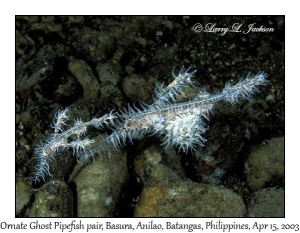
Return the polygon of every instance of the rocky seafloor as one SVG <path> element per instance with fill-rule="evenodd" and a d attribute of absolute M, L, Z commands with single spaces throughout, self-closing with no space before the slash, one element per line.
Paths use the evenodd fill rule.
<path fill-rule="evenodd" d="M 284 24 L 283 16 L 134 16 L 16 16 L 16 217 L 215 217 L 284 217 Z M 217 104 L 207 124 L 208 130 L 204 137 L 208 140 L 205 147 L 199 147 L 195 153 L 178 153 L 176 149 L 164 150 L 160 145 L 160 139 L 152 136 L 137 140 L 118 151 L 113 151 L 111 159 L 95 156 L 95 161 L 83 167 L 77 163 L 71 151 L 64 151 L 53 163 L 50 170 L 53 176 L 38 184 L 27 182 L 34 165 L 32 161 L 34 149 L 52 130 L 51 126 L 56 110 L 68 107 L 71 120 L 79 118 L 85 121 L 141 100 L 151 105 L 156 83 L 170 83 L 172 68 L 178 71 L 183 66 L 198 70 L 194 79 L 196 85 L 211 93 L 216 93 L 222 89 L 227 81 L 231 80 L 236 82 L 250 72 L 255 73 L 262 71 L 268 74 L 269 85 L 260 89 L 251 101 L 242 101 L 238 106 L 221 102 Z M 205 25 L 216 22 L 216 27 L 230 27 L 235 23 L 242 23 L 245 31 L 250 24 L 276 29 L 273 32 L 228 33 L 197 33 L 191 29 L 198 23 Z M 103 132 L 93 129 L 88 133 L 92 138 Z"/>

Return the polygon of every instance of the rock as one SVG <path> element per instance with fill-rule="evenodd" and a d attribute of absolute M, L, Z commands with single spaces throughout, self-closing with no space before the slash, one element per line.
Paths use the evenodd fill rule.
<path fill-rule="evenodd" d="M 141 194 L 139 202 L 137 207 L 135 211 L 135 217 L 158 217 L 160 216 L 157 208 L 156 207 L 157 203 L 164 200 L 165 198 L 165 193 L 161 186 L 157 185 L 153 185 L 143 190 L 142 194 Z"/>
<path fill-rule="evenodd" d="M 29 185 L 24 178 L 17 178 L 16 185 L 16 213 L 17 215 L 21 213 L 21 212 L 28 203 L 29 203 L 31 194 L 30 191 L 30 187 Z"/>
<path fill-rule="evenodd" d="M 102 63 L 98 63 L 96 67 L 96 70 L 99 76 L 101 83 L 105 83 L 106 82 L 112 84 L 113 86 L 117 86 L 121 81 L 121 70 L 122 72 L 121 66 L 113 64 Z"/>
<path fill-rule="evenodd" d="M 19 115 L 21 122 L 25 124 L 25 125 L 29 127 L 33 124 L 33 120 L 32 116 L 29 111 L 25 111 L 23 112 Z"/>
<path fill-rule="evenodd" d="M 168 183 L 171 181 L 177 181 L 185 178 L 183 170 L 180 163 L 180 155 L 176 154 L 175 149 L 170 149 L 164 152 L 160 148 L 156 146 L 151 146 L 141 153 L 135 160 L 135 171 L 138 176 L 145 186 L 150 186 L 154 184 L 160 183 L 160 184 L 164 183 Z"/>
<path fill-rule="evenodd" d="M 29 212 L 29 217 L 74 217 L 73 204 L 73 195 L 68 185 L 64 182 L 60 180 L 51 180 L 45 184 L 40 188 L 35 196 L 35 199 Z"/>
<path fill-rule="evenodd" d="M 156 79 L 150 74 L 145 75 L 145 74 L 141 75 L 133 74 L 132 75 L 126 76 L 124 79 L 122 84 L 124 92 L 128 98 L 129 97 L 132 101 L 136 102 L 140 100 L 141 100 L 147 103 L 152 103 L 153 101 L 153 92 L 155 85 Z"/>
<path fill-rule="evenodd" d="M 268 189 L 263 189 L 258 191 L 254 193 L 252 198 L 251 199 L 248 212 L 248 216 L 251 217 L 284 217 L 284 190 L 281 188 L 266 188 Z"/>
<path fill-rule="evenodd" d="M 186 179 L 179 160 L 173 159 L 173 163 L 168 164 L 168 157 L 172 156 L 171 150 L 164 154 L 155 146 L 151 146 L 140 154 L 135 161 L 135 171 L 139 176 L 144 185 L 135 213 L 135 217 L 242 217 L 245 213 L 245 206 L 241 197 L 235 193 L 228 189 L 221 187 L 196 183 Z"/>
<path fill-rule="evenodd" d="M 81 60 L 74 60 L 76 61 L 71 61 L 68 66 L 69 71 L 70 71 L 80 84 L 85 92 L 83 93 L 85 98 L 95 98 L 97 97 L 100 90 L 100 85 L 97 79 L 94 75 L 91 68 L 88 65 L 85 61 Z"/>
<path fill-rule="evenodd" d="M 96 157 L 94 162 L 84 167 L 79 164 L 76 166 L 71 177 L 76 186 L 77 196 L 77 207 L 78 217 L 113 217 L 121 192 L 122 185 L 124 184 L 128 177 L 128 173 L 126 163 L 126 153 L 119 151 L 113 153 L 111 159 L 103 159 Z"/>
<path fill-rule="evenodd" d="M 117 65 L 113 64 L 107 64 L 99 63 L 101 64 L 97 64 L 96 69 L 99 79 L 101 82 L 101 99 L 105 101 L 109 101 L 114 103 L 117 106 L 121 108 L 125 105 L 124 99 L 124 95 L 123 94 L 118 86 L 121 82 L 121 67 Z"/>
<path fill-rule="evenodd" d="M 228 189 L 223 187 L 196 183 L 189 181 L 182 181 L 166 185 L 154 185 L 144 189 L 141 195 L 138 206 L 135 211 L 135 217 L 240 217 L 244 216 L 246 209 L 242 199 L 240 196 Z"/>
<path fill-rule="evenodd" d="M 258 190 L 263 188 L 267 183 L 271 181 L 276 178 L 282 179 L 284 175 L 284 137 L 279 138 L 274 138 L 270 140 L 268 144 L 262 145 L 251 153 L 248 159 L 245 164 L 245 171 L 247 182 L 249 186 L 252 190 Z"/>

